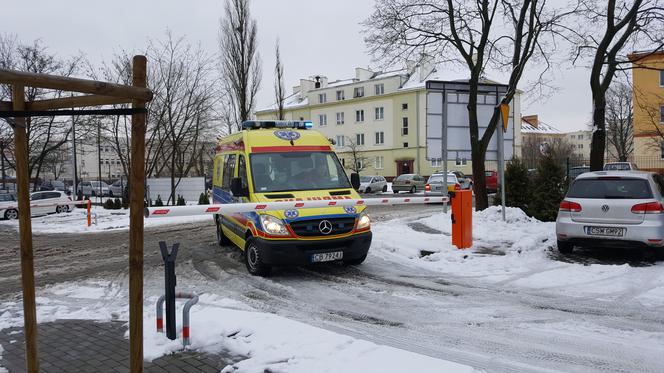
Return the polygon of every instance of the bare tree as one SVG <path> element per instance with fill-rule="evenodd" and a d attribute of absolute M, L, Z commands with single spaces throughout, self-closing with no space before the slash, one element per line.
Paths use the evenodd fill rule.
<path fill-rule="evenodd" d="M 223 118 L 229 133 L 240 130 L 242 122 L 249 119 L 255 107 L 255 98 L 260 85 L 261 73 L 261 63 L 257 47 L 257 25 L 255 20 L 251 18 L 249 0 L 227 0 L 225 8 L 225 14 L 220 23 L 219 41 L 220 49 L 221 69 L 225 93 L 224 112 Z"/>
<path fill-rule="evenodd" d="M 20 43 L 14 35 L 0 35 L 0 68 L 17 70 L 35 73 L 67 76 L 71 76 L 79 71 L 83 58 L 79 56 L 65 60 L 49 52 L 40 40 L 36 40 L 29 44 Z M 71 131 L 71 120 L 76 121 L 83 129 L 85 124 L 89 122 L 88 118 L 78 117 L 71 119 L 64 119 L 60 117 L 32 117 L 26 119 L 26 131 L 28 143 L 28 170 L 30 177 L 38 179 L 42 171 L 45 159 L 52 153 L 56 152 L 68 141 Z M 62 97 L 63 92 L 34 87 L 26 87 L 25 97 L 26 101 L 44 100 Z M 0 119 L 0 137 L 13 142 L 12 119 Z M 3 85 L 0 89 L 0 99 L 7 99 L 11 94 L 9 86 Z M 15 169 L 14 159 L 5 159 L 10 168 Z M 35 190 L 38 183 L 34 183 Z"/>
<path fill-rule="evenodd" d="M 612 159 L 616 159 L 621 162 L 626 162 L 632 154 L 634 149 L 633 140 L 633 97 L 631 86 L 628 82 L 618 82 L 618 84 L 610 88 L 607 94 L 606 121 L 607 127 L 607 153 Z"/>
<path fill-rule="evenodd" d="M 510 104 L 526 67 L 531 60 L 543 60 L 541 78 L 549 66 L 549 55 L 555 48 L 555 44 L 546 42 L 555 36 L 554 29 L 567 12 L 547 6 L 546 0 L 486 0 L 471 2 L 456 0 L 424 0 L 415 2 L 408 0 L 377 0 L 374 12 L 364 23 L 367 34 L 365 40 L 374 56 L 392 61 L 403 59 L 415 54 L 424 53 L 435 56 L 438 61 L 462 66 L 468 70 L 469 98 L 468 108 L 469 120 L 469 134 L 472 153 L 472 165 L 475 184 L 477 210 L 489 207 L 484 178 L 486 151 L 500 119 L 500 104 Z M 477 109 L 478 97 L 478 87 L 483 81 L 486 70 L 491 68 L 507 72 L 509 76 L 506 93 L 496 105 L 486 131 L 480 134 Z"/>
<path fill-rule="evenodd" d="M 59 148 L 51 152 L 44 158 L 43 163 L 42 169 L 47 173 L 51 173 L 53 175 L 53 179 L 57 180 L 62 177 L 67 167 L 67 151 L 63 148 Z"/>
<path fill-rule="evenodd" d="M 167 32 L 167 38 L 160 42 L 151 42 L 147 52 L 152 64 L 152 86 L 154 97 L 150 107 L 150 116 L 155 128 L 165 139 L 164 145 L 160 150 L 162 168 L 168 169 L 171 181 L 171 194 L 168 199 L 175 204 L 176 198 L 176 187 L 182 177 L 188 176 L 190 171 L 195 167 L 202 146 L 207 146 L 203 139 L 211 134 L 211 126 L 215 119 L 213 110 L 217 104 L 216 88 L 218 84 L 216 77 L 212 56 L 204 52 L 199 45 L 195 48 L 185 42 L 183 38 L 175 39 Z"/>
<path fill-rule="evenodd" d="M 360 174 L 364 170 L 370 166 L 370 159 L 361 151 L 362 145 L 360 145 L 350 137 L 346 137 L 346 144 L 345 148 L 347 149 L 350 156 L 349 160 L 352 161 L 345 167 L 356 173 Z"/>
<path fill-rule="evenodd" d="M 281 62 L 279 40 L 277 39 L 275 50 L 276 57 L 275 70 L 275 81 L 274 85 L 276 102 L 277 110 L 278 120 L 285 120 L 284 108 L 285 94 L 284 73 L 284 69 L 282 61 Z"/>
<path fill-rule="evenodd" d="M 590 85 L 593 103 L 593 134 L 591 148 L 590 170 L 603 170 L 606 141 L 606 119 L 607 93 L 617 72 L 631 68 L 630 63 L 638 64 L 638 60 L 647 57 L 650 53 L 641 54 L 633 62 L 627 58 L 624 51 L 628 48 L 634 50 L 643 45 L 654 52 L 662 49 L 664 45 L 664 11 L 661 0 L 609 0 L 605 2 L 589 1 L 580 1 L 581 7 L 582 25 L 571 30 L 576 45 L 574 60 L 575 64 L 584 57 L 590 58 Z"/>

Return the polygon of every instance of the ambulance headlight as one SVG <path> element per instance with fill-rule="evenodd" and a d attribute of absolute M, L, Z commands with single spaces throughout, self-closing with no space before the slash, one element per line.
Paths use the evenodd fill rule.
<path fill-rule="evenodd" d="M 357 229 L 362 229 L 369 228 L 371 223 L 370 217 L 364 212 L 360 214 L 357 225 Z"/>
<path fill-rule="evenodd" d="M 288 235 L 288 232 L 282 220 L 273 216 L 269 215 L 261 215 L 261 222 L 264 229 L 268 234 L 275 235 Z"/>

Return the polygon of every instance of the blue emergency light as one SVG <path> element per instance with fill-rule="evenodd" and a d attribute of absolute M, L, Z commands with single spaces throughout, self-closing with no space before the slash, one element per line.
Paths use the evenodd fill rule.
<path fill-rule="evenodd" d="M 313 122 L 309 121 L 275 121 L 251 120 L 249 121 L 244 121 L 242 124 L 242 129 L 247 130 L 258 129 L 281 128 L 306 129 L 310 129 L 313 128 Z"/>

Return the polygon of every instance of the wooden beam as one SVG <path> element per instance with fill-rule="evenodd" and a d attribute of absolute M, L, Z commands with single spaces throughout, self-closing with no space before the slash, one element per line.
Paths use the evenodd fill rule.
<path fill-rule="evenodd" d="M 27 138 L 26 133 L 26 118 L 16 118 L 14 130 L 17 190 L 18 204 L 21 265 L 23 299 L 24 329 L 27 372 L 32 373 L 38 373 L 39 367 L 37 344 L 37 332 L 33 252 L 29 187 Z M 13 110 L 25 110 L 24 89 L 23 85 L 13 84 L 12 93 Z"/>
<path fill-rule="evenodd" d="M 109 96 L 93 95 L 87 95 L 83 96 L 75 96 L 29 102 L 27 104 L 27 109 L 36 111 L 60 109 L 97 106 L 125 104 L 133 102 L 131 98 L 126 98 Z"/>
<path fill-rule="evenodd" d="M 146 114 L 132 114 L 131 143 L 131 162 L 129 187 L 130 193 L 129 269 L 129 320 L 130 358 L 130 373 L 143 373 L 143 258 L 144 218 L 143 211 L 144 207 L 145 155 Z M 133 56 L 133 85 L 138 88 L 145 87 L 147 82 L 146 71 L 146 56 Z M 146 101 L 138 99 L 132 102 L 132 108 L 145 108 Z"/>
<path fill-rule="evenodd" d="M 13 110 L 12 102 L 10 101 L 0 101 L 0 111 L 8 111 Z"/>
<path fill-rule="evenodd" d="M 139 100 L 148 101 L 152 99 L 152 92 L 145 87 L 129 86 L 106 82 L 97 81 L 75 78 L 25 72 L 4 69 L 0 69 L 0 83 L 53 89 L 67 91 L 117 97 L 130 98 Z"/>

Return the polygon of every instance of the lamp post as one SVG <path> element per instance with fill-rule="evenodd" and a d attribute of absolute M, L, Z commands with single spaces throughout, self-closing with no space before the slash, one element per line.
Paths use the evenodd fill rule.
<path fill-rule="evenodd" d="M 5 153 L 5 144 L 4 139 L 0 139 L 0 152 L 1 172 L 3 189 L 7 190 L 6 189 L 6 184 L 5 165 L 4 161 Z"/>

